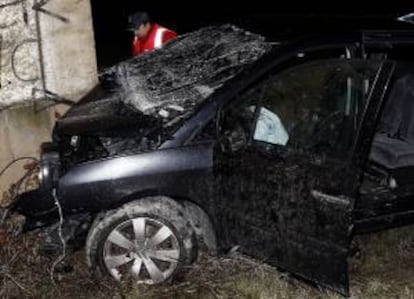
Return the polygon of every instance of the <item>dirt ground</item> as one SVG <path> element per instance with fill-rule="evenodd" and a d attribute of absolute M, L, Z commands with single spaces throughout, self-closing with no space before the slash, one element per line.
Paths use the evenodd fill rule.
<path fill-rule="evenodd" d="M 0 235 L 0 298 L 111 298 L 127 299 L 132 298 L 158 299 L 251 298 L 342 298 L 338 294 L 311 286 L 275 269 L 259 263 L 238 254 L 218 258 L 202 253 L 197 262 L 173 283 L 154 287 L 129 284 L 120 285 L 105 277 L 98 277 L 91 274 L 87 267 L 83 250 L 67 254 L 63 263 L 57 267 L 51 280 L 51 269 L 55 258 L 39 256 L 39 233 L 32 233 L 14 236 L 15 225 L 8 223 L 8 229 Z M 350 260 L 350 272 L 351 298 L 401 298 L 414 299 L 414 225 L 381 233 L 364 235 L 356 237 L 353 243 L 354 255 Z"/>

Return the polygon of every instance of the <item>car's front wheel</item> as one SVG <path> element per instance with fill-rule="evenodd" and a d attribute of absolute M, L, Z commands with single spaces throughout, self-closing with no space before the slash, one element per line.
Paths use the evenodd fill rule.
<path fill-rule="evenodd" d="M 171 278 L 187 264 L 191 263 L 195 256 L 196 248 L 194 233 L 179 206 L 171 200 L 161 197 L 150 199 L 146 199 L 130 203 L 117 210 L 108 213 L 93 225 L 88 236 L 86 249 L 89 264 L 93 268 L 98 268 L 103 272 L 108 273 L 117 280 L 132 279 L 138 283 L 155 284 L 161 283 Z"/>

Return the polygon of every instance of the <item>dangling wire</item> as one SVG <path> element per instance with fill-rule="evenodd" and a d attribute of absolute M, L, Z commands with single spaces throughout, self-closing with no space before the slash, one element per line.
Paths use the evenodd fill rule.
<path fill-rule="evenodd" d="M 54 274 L 55 268 L 57 265 L 63 261 L 66 255 L 66 243 L 63 237 L 63 233 L 62 229 L 64 220 L 63 215 L 63 213 L 61 205 L 57 197 L 56 193 L 56 189 L 52 189 L 52 195 L 54 199 L 54 202 L 57 207 L 59 215 L 59 220 L 58 233 L 62 246 L 62 252 L 60 256 L 56 259 L 52 265 L 51 270 L 50 277 L 53 283 L 55 284 L 54 278 Z"/>

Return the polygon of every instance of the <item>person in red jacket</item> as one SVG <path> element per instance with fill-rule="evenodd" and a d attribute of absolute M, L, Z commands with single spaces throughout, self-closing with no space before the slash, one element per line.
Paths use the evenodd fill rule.
<path fill-rule="evenodd" d="M 133 56 L 145 53 L 162 47 L 163 44 L 177 36 L 176 32 L 161 26 L 158 24 L 152 22 L 150 17 L 148 13 L 144 12 L 136 12 L 129 17 L 130 30 L 134 31 L 134 37 L 132 45 L 132 52 Z"/>

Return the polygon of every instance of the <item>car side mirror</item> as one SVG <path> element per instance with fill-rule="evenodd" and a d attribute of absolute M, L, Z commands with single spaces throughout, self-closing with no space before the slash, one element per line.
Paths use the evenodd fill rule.
<path fill-rule="evenodd" d="M 218 116 L 216 131 L 217 138 L 221 151 L 225 153 L 230 153 L 242 150 L 248 145 L 249 139 L 249 134 L 250 126 L 242 115 L 235 115 L 229 114 L 225 120 L 222 111 L 219 111 Z"/>
<path fill-rule="evenodd" d="M 218 137 L 218 144 L 221 152 L 224 153 L 232 153 L 233 151 L 232 152 L 231 142 L 227 136 L 226 136 L 223 135 Z"/>

